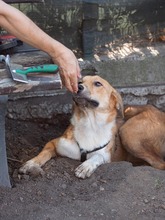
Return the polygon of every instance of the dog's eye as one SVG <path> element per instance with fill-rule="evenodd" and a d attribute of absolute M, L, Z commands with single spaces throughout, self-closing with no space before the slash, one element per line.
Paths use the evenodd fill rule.
<path fill-rule="evenodd" d="M 102 85 L 99 81 L 95 81 L 97 82 L 94 82 L 94 85 L 98 87 L 102 86 Z"/>

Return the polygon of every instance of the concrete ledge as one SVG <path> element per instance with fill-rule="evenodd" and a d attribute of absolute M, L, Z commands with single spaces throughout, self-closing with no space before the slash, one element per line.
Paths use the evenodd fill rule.
<path fill-rule="evenodd" d="M 165 45 L 158 44 L 151 48 L 132 48 L 128 45 L 124 45 L 120 48 L 112 50 L 100 55 L 96 54 L 93 60 L 79 60 L 80 66 L 82 71 L 82 75 L 97 74 L 109 81 L 114 87 L 118 89 L 122 96 L 125 105 L 130 104 L 135 104 L 139 105 L 144 104 L 152 104 L 165 111 L 165 72 L 164 74 L 165 66 Z M 8 117 L 13 119 L 26 120 L 47 120 L 52 123 L 56 123 L 56 116 L 63 114 L 71 114 L 72 98 L 71 94 L 64 89 L 60 90 L 44 91 L 29 93 L 22 93 L 9 96 L 8 109 Z"/>
<path fill-rule="evenodd" d="M 144 86 L 161 84 L 165 84 L 165 72 L 164 74 L 165 66 L 165 46 L 162 42 L 161 43 L 146 47 L 133 47 L 129 44 L 125 44 L 121 47 L 114 48 L 109 46 L 100 52 L 96 53 L 94 57 L 90 62 L 84 60 L 85 64 L 82 63 L 82 69 L 92 69 L 104 78 L 108 80 L 113 86 L 127 87 L 128 86 L 139 86 L 144 85 Z"/>
<path fill-rule="evenodd" d="M 140 105 L 151 104 L 157 107 L 163 111 L 165 111 L 165 85 L 151 85 L 153 86 L 148 86 L 132 87 L 118 88 L 118 89 L 121 94 L 123 98 L 123 101 L 125 105 L 129 104 L 130 105 Z"/>
<path fill-rule="evenodd" d="M 54 93 L 47 93 L 46 95 L 38 97 L 23 97 L 25 98 L 19 97 L 10 97 L 8 103 L 8 112 L 7 117 L 12 119 L 21 120 L 36 121 L 43 122 L 45 121 L 49 123 L 57 123 L 57 116 L 62 114 L 66 115 L 67 114 L 71 114 L 72 108 L 72 97 L 70 93 L 63 90 L 59 90 Z M 136 105 L 147 104 L 152 104 L 156 106 L 160 109 L 165 111 L 165 85 L 160 85 L 158 86 L 156 85 L 154 86 L 127 87 L 122 88 L 117 87 L 117 89 L 121 94 L 125 105 L 130 104 Z"/>

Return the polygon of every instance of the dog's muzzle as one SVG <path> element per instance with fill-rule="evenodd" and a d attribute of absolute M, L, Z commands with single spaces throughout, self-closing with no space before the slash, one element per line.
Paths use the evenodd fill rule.
<path fill-rule="evenodd" d="M 87 92 L 84 86 L 82 85 L 84 84 L 79 84 L 78 86 L 78 90 L 77 94 L 75 94 L 73 95 L 73 99 L 76 104 L 80 106 L 87 107 L 97 107 L 99 106 L 99 102 L 90 98 L 89 96 L 89 92 Z"/>

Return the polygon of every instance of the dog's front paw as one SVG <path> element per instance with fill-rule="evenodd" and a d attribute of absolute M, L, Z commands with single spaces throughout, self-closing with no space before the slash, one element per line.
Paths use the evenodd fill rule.
<path fill-rule="evenodd" d="M 29 174 L 34 176 L 43 175 L 44 173 L 44 172 L 40 166 L 32 160 L 27 161 L 19 170 L 19 173 L 22 174 Z"/>
<path fill-rule="evenodd" d="M 85 179 L 86 177 L 90 177 L 93 172 L 94 172 L 97 167 L 97 165 L 96 167 L 94 163 L 93 165 L 90 161 L 86 161 L 84 162 L 79 166 L 77 167 L 75 171 L 75 175 L 79 178 Z"/>

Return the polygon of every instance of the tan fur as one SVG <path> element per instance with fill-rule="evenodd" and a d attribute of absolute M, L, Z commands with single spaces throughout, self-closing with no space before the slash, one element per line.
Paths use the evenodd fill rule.
<path fill-rule="evenodd" d="M 100 146 L 107 144 L 103 149 L 87 154 L 87 160 L 77 167 L 75 171 L 76 176 L 80 178 L 85 178 L 90 176 L 100 164 L 115 161 L 120 161 L 124 160 L 137 164 L 142 161 L 148 163 L 152 166 L 159 169 L 165 169 L 165 164 L 164 160 L 165 154 L 165 114 L 152 106 L 134 106 L 126 107 L 123 114 L 123 105 L 121 96 L 107 81 L 98 76 L 85 76 L 79 86 L 79 90 L 78 94 L 74 96 L 73 113 L 70 126 L 66 130 L 62 136 L 47 143 L 39 155 L 28 161 L 20 168 L 20 172 L 27 173 L 33 173 L 33 171 L 41 172 L 41 167 L 51 158 L 59 155 L 69 157 L 73 159 L 80 160 L 81 157 L 80 148 L 86 151 L 92 151 Z M 116 121 L 117 114 L 121 116 Z M 122 118 L 124 114 L 125 119 Z"/>
<path fill-rule="evenodd" d="M 47 143 L 39 155 L 28 161 L 20 168 L 20 172 L 27 173 L 41 172 L 41 167 L 51 158 L 58 155 L 63 156 L 69 157 L 73 159 L 80 160 L 81 158 L 81 150 L 91 152 L 87 154 L 87 160 L 82 163 L 75 171 L 76 176 L 80 178 L 85 178 L 91 175 L 97 167 L 103 163 L 111 162 L 111 157 L 114 151 L 115 139 L 115 135 L 117 132 L 116 118 L 119 111 L 122 116 L 123 114 L 123 106 L 122 99 L 119 93 L 105 80 L 98 76 L 85 76 L 79 86 L 79 92 L 74 96 L 73 113 L 70 126 L 66 130 L 62 136 L 51 141 Z M 105 145 L 105 147 L 96 151 L 92 151 L 98 148 Z"/>
<path fill-rule="evenodd" d="M 143 106 L 130 106 L 125 109 L 125 117 L 126 121 L 119 129 L 119 134 L 121 143 L 118 144 L 118 150 L 113 156 L 114 161 L 126 160 L 132 162 L 133 164 L 137 164 L 146 162 L 152 166 L 158 169 L 165 169 L 165 160 L 164 162 L 165 154 L 165 113 L 160 111 L 153 106 L 149 105 Z M 119 158 L 119 151 L 121 155 Z"/>

